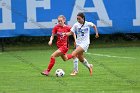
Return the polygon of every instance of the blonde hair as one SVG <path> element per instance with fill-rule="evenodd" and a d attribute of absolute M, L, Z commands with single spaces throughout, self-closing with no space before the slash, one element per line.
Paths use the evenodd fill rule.
<path fill-rule="evenodd" d="M 58 18 L 63 18 L 64 20 L 65 22 L 66 20 L 66 19 L 64 15 L 59 15 Z"/>

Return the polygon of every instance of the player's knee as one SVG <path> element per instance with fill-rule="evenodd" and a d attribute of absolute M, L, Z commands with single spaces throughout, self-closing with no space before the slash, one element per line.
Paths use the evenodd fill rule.
<path fill-rule="evenodd" d="M 72 58 L 76 58 L 76 54 L 74 53 L 72 53 Z"/>
<path fill-rule="evenodd" d="M 51 58 L 55 58 L 55 56 L 53 55 L 51 55 Z"/>

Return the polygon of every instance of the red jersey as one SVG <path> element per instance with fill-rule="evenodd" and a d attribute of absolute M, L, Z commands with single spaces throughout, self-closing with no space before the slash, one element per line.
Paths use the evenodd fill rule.
<path fill-rule="evenodd" d="M 62 26 L 58 24 L 59 25 L 57 25 L 53 28 L 52 33 L 57 35 L 57 43 L 56 43 L 58 48 L 60 48 L 62 46 L 67 46 L 68 48 L 68 36 L 63 36 L 62 33 L 69 32 L 70 32 L 71 27 L 66 25 L 67 26 Z"/>

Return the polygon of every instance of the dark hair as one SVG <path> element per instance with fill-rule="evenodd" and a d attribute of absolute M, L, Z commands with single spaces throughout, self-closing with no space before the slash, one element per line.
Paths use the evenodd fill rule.
<path fill-rule="evenodd" d="M 84 22 L 80 29 L 84 26 L 85 22 L 85 14 L 82 12 L 80 12 L 76 15 L 79 16 L 84 19 Z"/>

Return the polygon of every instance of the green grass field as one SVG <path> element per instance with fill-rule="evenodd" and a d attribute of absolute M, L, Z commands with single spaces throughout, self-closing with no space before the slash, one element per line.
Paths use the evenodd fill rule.
<path fill-rule="evenodd" d="M 0 93 L 140 93 L 140 47 L 130 47 L 108 48 L 94 48 L 90 47 L 87 54 L 85 54 L 86 57 L 90 63 L 94 64 L 94 72 L 93 76 L 90 76 L 88 71 L 79 61 L 79 72 L 77 76 L 72 76 L 68 75 L 72 72 L 73 64 L 72 60 L 64 62 L 63 62 L 61 58 L 56 58 L 56 63 L 50 74 L 51 75 L 47 77 L 41 75 L 40 72 L 44 70 L 47 66 L 49 61 L 49 58 L 51 54 L 55 49 L 51 48 L 44 50 L 34 50 L 14 51 L 0 52 Z M 56 69 L 59 69 L 57 68 L 62 68 L 65 72 L 66 73 L 64 77 L 60 78 L 56 77 L 54 74 Z M 68 52 L 71 53 L 72 49 Z"/>

